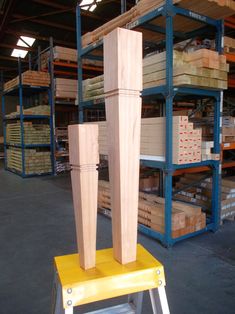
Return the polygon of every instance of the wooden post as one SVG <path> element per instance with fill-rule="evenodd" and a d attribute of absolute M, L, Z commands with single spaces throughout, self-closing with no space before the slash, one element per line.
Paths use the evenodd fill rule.
<path fill-rule="evenodd" d="M 80 266 L 86 270 L 95 267 L 96 247 L 96 236 L 97 214 L 98 175 L 97 166 L 99 162 L 98 145 L 98 125 L 91 125 L 81 124 L 79 125 L 72 125 L 68 127 L 69 137 L 69 155 L 71 167 L 72 168 L 71 175 L 74 207 L 77 239 L 80 261 Z"/>
<path fill-rule="evenodd" d="M 142 89 L 142 34 L 138 32 L 117 28 L 104 38 L 104 81 L 107 127 L 109 170 L 109 174 L 111 194 L 112 223 L 113 235 L 114 258 L 121 263 L 125 264 L 136 260 L 137 230 L 138 204 L 139 170 L 140 140 L 141 110 L 141 103 L 140 92 Z"/>

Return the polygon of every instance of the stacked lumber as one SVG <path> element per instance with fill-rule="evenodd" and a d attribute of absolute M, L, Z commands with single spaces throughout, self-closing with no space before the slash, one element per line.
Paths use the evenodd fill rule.
<path fill-rule="evenodd" d="M 77 91 L 77 80 L 61 78 L 57 78 L 55 79 L 54 80 L 54 87 L 55 95 L 53 95 L 57 98 L 63 98 L 76 99 Z"/>
<path fill-rule="evenodd" d="M 24 143 L 27 144 L 50 144 L 50 126 L 46 124 L 34 124 L 31 122 L 24 122 Z M 12 144 L 21 144 L 21 125 L 19 121 L 15 123 L 7 124 L 6 129 L 6 139 L 7 143 Z"/>
<path fill-rule="evenodd" d="M 139 187 L 140 191 L 142 191 L 149 192 L 158 191 L 159 187 L 160 178 L 159 176 L 159 172 L 155 172 L 152 174 L 145 173 L 144 171 L 141 171 L 140 176 L 139 183 Z"/>
<path fill-rule="evenodd" d="M 125 27 L 131 23 L 135 23 L 137 19 L 151 11 L 165 4 L 165 0 L 140 0 L 138 4 L 130 9 L 130 10 L 108 22 L 91 32 L 89 32 L 82 36 L 82 46 L 84 47 L 101 39 L 117 27 Z M 216 19 L 221 19 L 233 15 L 235 12 L 235 2 L 230 0 L 229 1 L 217 0 L 173 0 L 174 5 L 190 10 L 193 17 L 194 12 Z M 174 31 L 183 32 L 190 32 L 203 26 L 203 18 L 198 18 L 198 21 L 178 15 L 174 17 Z M 144 38 L 147 40 L 152 40 L 157 41 L 163 38 L 163 34 L 158 34 L 148 30 L 144 32 Z M 158 26 L 165 27 L 165 18 L 161 17 L 151 22 L 151 23 Z"/>
<path fill-rule="evenodd" d="M 206 49 L 199 49 L 199 50 L 187 52 L 181 52 L 174 49 L 173 56 L 173 82 L 174 86 L 185 86 L 205 88 L 216 89 L 227 89 L 228 74 L 229 68 L 228 64 L 226 62 L 226 57 L 214 51 Z M 154 87 L 166 84 L 166 52 L 162 52 L 154 55 L 148 56 L 143 59 L 143 84 L 144 88 Z M 91 100 L 104 98 L 104 88 L 103 75 L 91 79 L 83 80 L 83 100 Z"/>
<path fill-rule="evenodd" d="M 193 163 L 201 161 L 201 129 L 194 129 L 193 124 L 188 122 L 188 116 L 173 116 L 173 163 L 178 164 Z M 141 120 L 141 144 L 140 149 L 141 155 L 148 156 L 154 156 L 159 158 L 159 160 L 164 159 L 165 153 L 165 117 L 159 118 L 147 118 Z M 96 122 L 99 126 L 99 146 L 100 154 L 104 155 L 108 155 L 107 138 L 107 133 L 106 122 Z"/>
<path fill-rule="evenodd" d="M 173 82 L 174 86 L 191 86 L 204 88 L 221 89 L 227 89 L 228 70 L 228 66 L 226 63 L 226 57 L 214 51 L 206 49 L 199 49 L 199 50 L 188 52 L 182 52 L 174 50 L 173 55 Z M 144 88 L 148 88 L 166 84 L 166 52 L 162 52 L 145 58 L 143 61 L 144 84 Z"/>
<path fill-rule="evenodd" d="M 50 116 L 50 106 L 46 105 L 40 105 L 38 106 L 32 107 L 25 109 L 23 109 L 23 115 L 45 115 Z M 6 118 L 13 118 L 17 116 L 19 116 L 20 112 L 20 106 L 17 106 L 17 111 L 15 112 L 9 113 L 11 114 L 6 115 Z"/>
<path fill-rule="evenodd" d="M 104 77 L 103 75 L 92 78 L 84 80 L 83 83 L 83 98 L 85 101 L 90 100 L 104 98 Z"/>
<path fill-rule="evenodd" d="M 213 141 L 202 141 L 202 151 L 201 149 L 202 157 L 202 161 L 211 160 L 220 160 L 220 156 L 219 154 L 215 154 L 213 153 L 214 143 Z"/>
<path fill-rule="evenodd" d="M 222 139 L 223 143 L 230 142 L 235 142 L 235 117 L 227 116 L 228 117 L 223 117 L 222 125 L 223 123 L 222 130 Z"/>
<path fill-rule="evenodd" d="M 235 39 L 230 37 L 224 36 L 224 51 L 228 53 L 234 53 L 235 51 Z"/>
<path fill-rule="evenodd" d="M 42 151 L 34 149 L 26 149 L 24 150 L 25 158 L 25 174 L 29 175 L 30 174 L 39 174 L 48 173 L 52 171 L 51 160 L 51 153 L 47 151 Z M 9 169 L 21 172 L 23 171 L 22 160 L 22 149 L 18 148 L 9 147 L 8 149 L 7 147 L 7 166 Z"/>
<path fill-rule="evenodd" d="M 53 48 L 53 60 L 56 61 L 61 61 L 69 64 L 72 63 L 77 63 L 77 50 L 75 49 L 59 46 L 56 46 L 54 47 Z M 48 62 L 50 54 L 50 51 L 47 51 L 41 55 L 41 67 L 44 69 L 48 67 Z M 84 58 L 83 60 L 83 64 L 86 65 L 99 66 L 103 66 L 103 62 L 98 60 L 92 60 Z"/>
<path fill-rule="evenodd" d="M 179 200 L 189 202 L 203 207 L 208 210 L 211 208 L 212 186 L 212 177 L 206 178 L 205 174 L 186 174 L 180 178 L 180 180 L 175 184 L 175 189 L 181 191 L 174 196 Z M 235 177 L 228 177 L 222 179 L 221 184 L 221 220 L 235 216 Z"/>
<path fill-rule="evenodd" d="M 45 87 L 49 86 L 50 82 L 50 77 L 48 73 L 39 71 L 33 71 L 29 70 L 21 74 L 22 79 L 22 83 L 23 85 L 38 86 L 43 86 L 41 87 L 47 86 Z M 19 76 L 17 76 L 17 77 L 9 81 L 4 84 L 4 91 L 7 91 L 19 85 Z"/>
<path fill-rule="evenodd" d="M 199 206 L 185 204 L 181 202 L 172 202 L 172 215 L 171 219 L 172 223 L 172 237 L 174 238 L 203 229 L 206 225 L 206 217 Z M 165 222 L 164 221 L 164 205 L 165 201 L 164 198 L 157 197 L 156 195 L 148 194 L 141 192 L 139 194 L 138 217 L 138 222 L 145 225 L 158 232 L 164 233 Z M 99 181 L 98 200 L 98 207 L 111 210 L 110 193 L 109 182 L 105 181 Z"/>

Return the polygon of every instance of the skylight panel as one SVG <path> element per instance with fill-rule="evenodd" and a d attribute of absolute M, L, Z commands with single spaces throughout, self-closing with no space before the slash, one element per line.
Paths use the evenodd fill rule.
<path fill-rule="evenodd" d="M 30 47 L 34 44 L 35 40 L 35 38 L 33 38 L 25 36 L 20 36 L 20 38 L 17 43 L 17 46 L 26 47 Z"/>
<path fill-rule="evenodd" d="M 26 54 L 27 56 L 28 51 L 19 49 L 13 49 L 12 53 L 11 54 L 12 57 L 16 57 L 25 58 Z"/>
<path fill-rule="evenodd" d="M 81 8 L 81 9 L 86 10 L 92 12 L 96 9 L 97 5 L 97 3 L 101 2 L 103 0 L 82 0 L 80 4 Z"/>

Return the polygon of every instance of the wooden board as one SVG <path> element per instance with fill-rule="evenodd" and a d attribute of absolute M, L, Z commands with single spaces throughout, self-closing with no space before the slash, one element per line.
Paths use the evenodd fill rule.
<path fill-rule="evenodd" d="M 107 134 L 109 157 L 109 174 L 111 185 L 112 220 L 113 236 L 114 258 L 121 263 L 125 264 L 136 260 L 137 228 L 138 206 L 139 161 L 140 143 L 141 105 L 140 91 L 142 90 L 142 34 L 137 32 L 130 31 L 122 29 L 117 29 L 104 38 L 104 73 L 105 103 L 107 122 Z"/>
<path fill-rule="evenodd" d="M 86 270 L 95 267 L 96 245 L 97 196 L 98 184 L 98 177 L 97 164 L 99 163 L 98 146 L 98 126 L 83 124 L 81 125 L 72 125 L 68 127 L 69 137 L 69 157 L 72 170 L 71 175 L 73 195 L 73 200 L 75 215 L 77 241 L 81 267 Z"/>

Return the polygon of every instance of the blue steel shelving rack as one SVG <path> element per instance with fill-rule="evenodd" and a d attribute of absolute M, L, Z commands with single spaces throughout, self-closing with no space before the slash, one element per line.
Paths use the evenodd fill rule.
<path fill-rule="evenodd" d="M 2 91 L 2 104 L 3 124 L 4 146 L 4 161 L 5 169 L 9 171 L 19 175 L 24 178 L 29 177 L 47 175 L 54 174 L 54 142 L 53 119 L 52 96 L 51 91 L 51 87 L 30 86 L 22 84 L 22 76 L 21 59 L 19 58 L 18 62 L 18 66 L 19 84 L 15 87 L 7 91 L 6 92 Z M 52 171 L 47 173 L 43 173 L 25 174 L 25 148 L 50 148 L 51 156 L 51 161 Z M 24 121 L 38 119 L 49 120 L 50 130 L 50 144 L 24 144 Z M 49 101 L 50 109 L 50 116 L 44 115 L 24 115 L 23 112 L 24 101 L 24 97 L 28 97 L 36 93 L 40 93 L 43 92 L 47 92 Z M 7 143 L 6 138 L 6 126 L 8 122 L 14 120 L 20 120 L 21 130 L 21 144 L 13 144 Z M 22 156 L 22 172 L 17 171 L 8 167 L 7 164 L 7 147 L 14 147 L 21 148 Z M 5 96 L 18 96 L 19 98 L 20 114 L 16 116 L 8 119 L 5 115 Z M 31 69 L 31 63 L 29 67 Z"/>
<path fill-rule="evenodd" d="M 141 27 L 165 34 L 166 58 L 166 85 L 162 86 L 145 89 L 142 93 L 142 97 L 152 97 L 157 95 L 161 95 L 165 101 L 166 131 L 166 154 L 165 161 L 162 162 L 149 158 L 145 160 L 141 158 L 141 164 L 151 167 L 160 169 L 164 172 L 165 210 L 165 233 L 161 234 L 139 223 L 139 230 L 143 233 L 155 239 L 160 240 L 163 245 L 168 247 L 184 239 L 192 237 L 210 230 L 214 232 L 219 228 L 220 215 L 221 165 L 220 161 L 210 160 L 192 164 L 177 165 L 172 163 L 172 136 L 173 130 L 172 126 L 173 118 L 173 102 L 177 97 L 185 95 L 193 97 L 210 98 L 214 98 L 214 154 L 220 154 L 220 138 L 221 128 L 220 119 L 222 111 L 222 104 L 223 92 L 218 90 L 203 89 L 191 87 L 177 87 L 173 86 L 173 44 L 175 35 L 181 36 L 181 40 L 191 38 L 206 31 L 206 26 L 189 33 L 182 34 L 174 33 L 173 26 L 173 20 L 175 15 L 183 16 L 213 27 L 216 32 L 216 50 L 221 54 L 223 51 L 222 43 L 223 31 L 223 21 L 216 20 L 186 9 L 174 6 L 172 0 L 166 0 L 164 5 L 141 17 L 134 22 L 127 25 L 127 28 L 132 29 Z M 172 238 L 171 234 L 172 192 L 172 176 L 174 171 L 178 169 L 197 167 L 208 166 L 212 169 L 212 179 L 213 177 L 212 190 L 211 216 L 207 221 L 206 228 L 177 238 Z M 81 20 L 80 7 L 77 6 L 76 14 L 77 24 L 78 75 L 79 114 L 79 122 L 83 123 L 83 107 L 94 105 L 92 101 L 86 102 L 82 100 L 82 59 L 85 55 L 89 59 L 89 54 L 94 50 L 102 46 L 103 41 L 101 40 L 91 44 L 82 49 L 81 40 Z M 166 23 L 166 28 L 148 24 L 152 20 L 161 16 L 165 17 Z"/>

